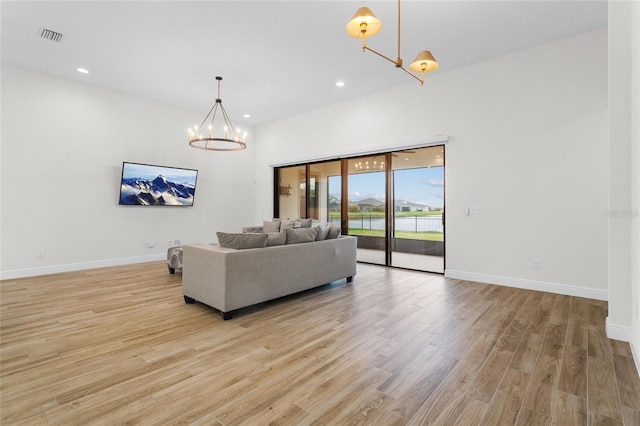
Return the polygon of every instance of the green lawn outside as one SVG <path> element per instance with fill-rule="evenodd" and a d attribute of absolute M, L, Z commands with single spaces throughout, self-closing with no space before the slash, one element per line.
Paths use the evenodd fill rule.
<path fill-rule="evenodd" d="M 398 231 L 394 234 L 396 238 L 411 239 L 442 242 L 444 241 L 444 234 L 437 232 L 414 232 Z M 357 229 L 349 228 L 349 235 L 359 236 L 357 235 L 380 237 L 384 238 L 385 234 L 383 230 L 369 230 Z"/>

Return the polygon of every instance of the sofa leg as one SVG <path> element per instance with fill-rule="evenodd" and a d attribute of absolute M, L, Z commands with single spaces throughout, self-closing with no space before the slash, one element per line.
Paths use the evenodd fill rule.
<path fill-rule="evenodd" d="M 221 312 L 221 316 L 224 321 L 229 320 L 232 318 L 232 313 L 230 312 Z"/>
<path fill-rule="evenodd" d="M 193 304 L 197 302 L 196 300 L 192 298 L 185 295 L 184 296 L 185 303 L 189 304 Z"/>
<path fill-rule="evenodd" d="M 349 283 L 353 282 L 353 278 L 355 277 L 351 276 L 346 278 L 347 283 Z"/>
<path fill-rule="evenodd" d="M 168 265 L 169 273 L 171 274 L 175 274 L 175 269 L 169 266 Z"/>

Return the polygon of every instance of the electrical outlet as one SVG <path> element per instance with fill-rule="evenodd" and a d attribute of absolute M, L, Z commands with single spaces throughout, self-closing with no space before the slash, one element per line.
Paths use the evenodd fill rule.
<path fill-rule="evenodd" d="M 155 242 L 153 240 L 149 240 L 148 243 L 148 248 L 152 248 L 155 247 Z"/>
<path fill-rule="evenodd" d="M 171 247 L 176 247 L 180 246 L 180 240 L 178 239 L 174 239 L 176 240 L 168 240 L 168 246 Z"/>
<path fill-rule="evenodd" d="M 533 259 L 531 265 L 532 269 L 536 269 L 537 270 L 541 268 L 541 264 L 539 259 Z"/>
<path fill-rule="evenodd" d="M 37 249 L 36 253 L 37 257 L 42 257 L 44 256 L 44 252 L 43 249 Z"/>

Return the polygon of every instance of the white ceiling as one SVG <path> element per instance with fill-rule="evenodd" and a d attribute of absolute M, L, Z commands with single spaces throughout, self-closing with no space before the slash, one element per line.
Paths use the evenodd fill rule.
<path fill-rule="evenodd" d="M 389 63 L 369 52 L 362 53 L 359 40 L 347 36 L 345 25 L 358 7 L 368 5 L 383 23 L 382 30 L 368 41 L 369 46 L 392 58 L 396 57 L 397 5 L 395 1 L 365 0 L 358 1 L 83 1 L 1 1 L 2 62 L 200 112 L 203 119 L 216 97 L 216 74 L 223 77 L 221 98 L 234 124 L 256 126 L 313 109 L 395 86 L 413 84 L 416 90 L 427 90 L 433 76 L 504 54 L 607 26 L 607 0 L 569 1 L 544 0 L 540 1 L 402 1 L 402 58 L 407 65 L 420 50 L 430 50 L 440 63 L 439 69 L 427 75 L 424 87 Z M 45 40 L 38 35 L 44 27 L 64 34 L 61 44 Z M 91 70 L 86 76 L 77 72 L 79 66 Z M 341 89 L 334 85 L 338 79 L 346 83 Z"/>

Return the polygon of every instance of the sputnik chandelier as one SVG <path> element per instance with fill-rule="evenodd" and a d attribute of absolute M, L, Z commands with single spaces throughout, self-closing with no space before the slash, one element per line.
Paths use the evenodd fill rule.
<path fill-rule="evenodd" d="M 355 169 L 358 170 L 384 170 L 384 161 L 380 161 L 374 160 L 371 164 L 371 166 L 369 161 L 365 161 L 365 164 L 361 161 L 355 163 Z"/>
<path fill-rule="evenodd" d="M 188 128 L 188 139 L 189 145 L 195 148 L 214 151 L 236 151 L 245 149 L 247 132 L 242 135 L 239 128 L 234 127 L 223 106 L 220 94 L 220 84 L 222 77 L 216 76 L 218 87 L 218 95 L 213 106 L 203 120 L 201 124 L 193 129 Z M 219 109 L 224 123 L 223 128 L 215 127 L 215 120 Z M 207 121 L 211 117 L 210 123 L 205 131 L 206 135 L 201 135 L 200 132 Z"/>
<path fill-rule="evenodd" d="M 438 63 L 430 52 L 426 50 L 419 52 L 415 59 L 409 66 L 412 71 L 422 74 L 420 78 L 408 70 L 403 65 L 403 61 L 400 56 L 400 36 L 401 32 L 400 25 L 400 0 L 397 1 L 398 16 L 397 20 L 398 24 L 397 39 L 397 59 L 393 60 L 371 48 L 366 45 L 366 38 L 375 35 L 380 31 L 382 23 L 373 13 L 368 7 L 360 7 L 346 26 L 347 33 L 351 36 L 362 39 L 362 46 L 363 52 L 367 50 L 393 63 L 395 67 L 401 69 L 424 85 L 424 74 L 438 68 Z"/>

